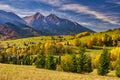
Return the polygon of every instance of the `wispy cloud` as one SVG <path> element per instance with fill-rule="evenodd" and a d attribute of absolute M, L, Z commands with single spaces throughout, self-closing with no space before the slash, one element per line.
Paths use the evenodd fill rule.
<path fill-rule="evenodd" d="M 107 0 L 107 2 L 119 5 L 120 7 L 120 0 Z"/>
<path fill-rule="evenodd" d="M 67 1 L 65 0 L 36 0 L 47 4 L 49 4 L 53 6 L 58 6 L 62 5 L 64 1 Z"/>
<path fill-rule="evenodd" d="M 22 17 L 23 17 L 35 14 L 37 12 L 42 12 L 40 13 L 46 16 L 50 14 L 51 13 L 56 14 L 58 16 L 64 18 L 62 17 L 69 18 L 70 20 L 70 15 L 59 11 L 57 11 L 53 9 L 48 11 L 49 10 L 44 10 L 39 8 L 34 10 L 26 9 L 22 9 L 16 8 L 7 4 L 0 4 L 0 10 L 8 11 L 9 12 L 13 12 Z"/>
<path fill-rule="evenodd" d="M 114 24 L 119 24 L 119 20 L 115 19 L 114 17 L 107 14 L 106 14 L 92 10 L 89 8 L 89 7 L 78 4 L 68 4 L 64 5 L 59 9 L 64 10 L 68 10 L 73 11 L 79 13 L 91 15 L 95 17 L 96 18 L 109 23 Z"/>
<path fill-rule="evenodd" d="M 107 14 L 100 12 L 98 12 L 94 10 L 92 10 L 87 6 L 86 6 L 79 4 L 63 4 L 67 1 L 65 0 L 38 0 L 41 2 L 52 5 L 52 6 L 56 6 L 59 7 L 60 10 L 64 10 L 64 11 L 68 10 L 79 13 L 91 15 L 93 16 L 93 18 L 99 19 L 105 22 L 107 22 L 111 24 L 118 24 L 116 25 L 120 24 L 119 20 L 114 16 L 110 15 L 111 14 Z M 118 3 L 120 2 L 115 2 Z"/>
<path fill-rule="evenodd" d="M 0 4 L 0 10 L 3 10 L 16 13 L 17 14 L 22 17 L 28 15 L 29 15 L 36 13 L 29 10 L 23 9 L 19 9 L 6 4 Z"/>
<path fill-rule="evenodd" d="M 77 22 L 80 24 L 86 26 L 92 26 L 94 25 L 89 22 Z"/>
<path fill-rule="evenodd" d="M 16 9 L 6 4 L 0 4 L 0 9 L 5 10 L 14 10 Z"/>
<path fill-rule="evenodd" d="M 84 5 L 83 6 L 84 2 L 77 1 L 73 0 L 28 0 L 30 1 L 24 0 L 0 0 L 0 10 L 10 11 L 13 12 L 22 17 L 32 15 L 36 13 L 36 12 L 40 12 L 44 15 L 46 16 L 50 14 L 51 13 L 53 13 L 62 18 L 64 18 L 74 21 L 72 22 L 77 22 L 82 25 L 92 29 L 96 29 L 97 31 L 102 30 L 104 30 L 108 28 L 120 27 L 120 19 L 119 14 L 120 0 L 105 0 L 105 4 L 104 2 L 102 5 L 106 5 L 100 8 L 98 6 Z M 89 1 L 90 0 L 85 0 L 85 2 Z M 99 8 L 99 11 L 95 9 L 98 8 Z M 108 6 L 112 3 L 113 5 Z M 100 6 L 101 4 L 98 4 Z M 106 3 L 108 4 L 107 6 Z M 114 9 L 115 7 L 115 11 Z M 92 2 L 91 3 L 92 5 Z M 72 12 L 69 12 L 70 11 Z"/>

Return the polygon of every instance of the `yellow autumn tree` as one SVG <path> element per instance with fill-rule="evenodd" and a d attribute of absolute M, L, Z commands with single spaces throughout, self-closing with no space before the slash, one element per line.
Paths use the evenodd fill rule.
<path fill-rule="evenodd" d="M 46 42 L 44 46 L 45 50 L 45 54 L 47 54 L 45 55 L 52 54 L 56 53 L 55 45 L 53 43 L 49 42 L 47 42 L 47 44 Z"/>
<path fill-rule="evenodd" d="M 93 47 L 93 43 L 91 39 L 89 41 L 88 39 L 86 46 L 87 44 L 87 48 L 89 48 L 89 49 Z"/>
<path fill-rule="evenodd" d="M 92 58 L 92 64 L 94 68 L 98 68 L 98 65 L 99 59 L 101 55 L 101 53 L 93 57 Z"/>
<path fill-rule="evenodd" d="M 13 46 L 12 49 L 12 54 L 17 54 L 17 50 L 16 46 Z"/>
<path fill-rule="evenodd" d="M 120 47 L 115 47 L 117 48 L 112 49 L 110 53 L 111 66 L 111 70 L 112 68 L 114 70 L 116 66 L 117 62 L 117 59 L 119 55 L 120 51 Z"/>
<path fill-rule="evenodd" d="M 64 47 L 62 43 L 57 43 L 56 46 L 56 50 L 57 54 L 59 54 L 63 53 L 64 49 Z"/>
<path fill-rule="evenodd" d="M 73 40 L 73 45 L 75 46 L 79 46 L 80 44 L 80 42 L 78 38 L 77 38 Z"/>

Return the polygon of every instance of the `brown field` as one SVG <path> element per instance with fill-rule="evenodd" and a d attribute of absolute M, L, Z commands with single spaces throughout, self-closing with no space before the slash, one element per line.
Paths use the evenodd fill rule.
<path fill-rule="evenodd" d="M 114 71 L 110 72 L 107 76 L 101 76 L 97 75 L 97 73 L 95 69 L 92 73 L 86 74 L 81 74 L 73 73 L 65 72 L 55 71 L 43 69 L 38 69 L 33 66 L 28 66 L 18 65 L 4 64 L 0 64 L 0 80 L 120 80 L 120 78 L 115 77 L 114 73 L 115 73 Z"/>

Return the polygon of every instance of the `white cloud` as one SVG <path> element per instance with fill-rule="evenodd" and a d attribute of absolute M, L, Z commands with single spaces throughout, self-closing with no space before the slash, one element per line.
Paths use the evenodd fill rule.
<path fill-rule="evenodd" d="M 77 22 L 81 25 L 88 26 L 92 26 L 94 25 L 89 22 Z"/>
<path fill-rule="evenodd" d="M 0 4 L 0 10 L 8 11 L 9 12 L 13 12 L 17 14 L 22 17 L 28 15 L 30 15 L 36 13 L 28 10 L 15 8 L 9 5 L 5 4 Z"/>
<path fill-rule="evenodd" d="M 114 24 L 118 24 L 119 22 L 120 21 L 115 18 L 113 17 L 115 16 L 110 16 L 107 14 L 95 11 L 90 9 L 89 7 L 78 4 L 65 4 L 67 5 L 63 5 L 59 8 L 62 10 L 68 10 L 73 11 L 78 13 L 87 14 L 94 16 L 96 18 L 109 23 Z"/>
<path fill-rule="evenodd" d="M 36 0 L 47 4 L 49 4 L 53 6 L 58 6 L 62 5 L 65 0 Z"/>
<path fill-rule="evenodd" d="M 107 2 L 116 4 L 120 6 L 120 0 L 107 0 Z"/>
<path fill-rule="evenodd" d="M 7 4 L 0 4 L 0 10 L 8 11 L 9 12 L 13 12 L 18 15 L 22 17 L 23 17 L 35 14 L 36 12 L 40 12 L 42 14 L 46 16 L 50 14 L 50 13 L 57 14 L 55 15 L 59 16 L 63 18 L 63 16 L 67 18 L 68 17 L 69 19 L 70 16 L 68 14 L 61 12 L 53 10 L 53 9 L 50 11 L 45 10 L 41 9 L 30 10 L 28 9 L 19 9 L 11 6 Z"/>
<path fill-rule="evenodd" d="M 116 4 L 120 5 L 120 1 L 118 2 L 113 2 Z"/>
<path fill-rule="evenodd" d="M 0 9 L 7 10 L 14 10 L 14 8 L 8 5 L 4 4 L 0 4 Z"/>

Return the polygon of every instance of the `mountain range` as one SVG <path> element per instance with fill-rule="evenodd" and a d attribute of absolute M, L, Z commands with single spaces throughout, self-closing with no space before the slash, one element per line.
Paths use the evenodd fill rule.
<path fill-rule="evenodd" d="M 65 35 L 74 34 L 86 31 L 89 32 L 94 32 L 94 31 L 82 26 L 82 25 L 79 24 L 75 22 L 73 22 L 69 20 L 60 18 L 54 14 L 51 14 L 47 16 L 45 16 L 38 12 L 36 14 L 29 16 L 27 16 L 23 18 L 20 17 L 14 13 L 10 12 L 8 12 L 0 10 L 0 40 L 2 40 L 12 38 L 14 39 L 15 38 L 28 37 L 40 35 Z"/>

